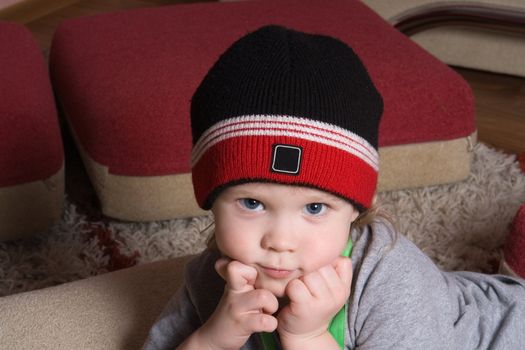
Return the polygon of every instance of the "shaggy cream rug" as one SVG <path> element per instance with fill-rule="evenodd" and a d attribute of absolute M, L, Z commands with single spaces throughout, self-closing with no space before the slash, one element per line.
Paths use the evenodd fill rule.
<path fill-rule="evenodd" d="M 459 183 L 408 190 L 380 193 L 379 199 L 383 207 L 394 217 L 401 232 L 406 235 L 442 267 L 447 270 L 469 270 L 490 273 L 496 272 L 500 257 L 500 250 L 511 222 L 520 205 L 525 202 L 525 175 L 521 170 L 515 156 L 501 153 L 482 144 L 478 144 L 475 149 L 471 176 Z M 204 248 L 212 218 L 208 216 L 194 218 L 143 223 L 120 222 L 103 217 L 89 200 L 74 203 L 66 197 L 66 205 L 61 224 L 29 240 L 0 243 L 0 296 L 41 288 L 83 278 L 134 265 L 199 252 Z"/>

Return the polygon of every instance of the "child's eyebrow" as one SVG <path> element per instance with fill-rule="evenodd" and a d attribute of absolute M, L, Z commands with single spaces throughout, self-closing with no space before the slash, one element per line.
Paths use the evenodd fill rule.
<path fill-rule="evenodd" d="M 334 196 L 324 195 L 319 197 L 321 202 L 326 202 L 338 204 L 344 203 L 344 202 L 341 198 Z"/>
<path fill-rule="evenodd" d="M 312 198 L 317 201 L 329 201 L 339 203 L 341 203 L 345 201 L 341 198 L 321 190 L 316 190 L 316 192 L 312 194 L 306 194 L 308 195 Z M 311 190 L 310 188 L 300 187 L 296 187 L 297 191 L 307 191 Z"/>
<path fill-rule="evenodd" d="M 235 190 L 230 192 L 230 196 L 236 197 L 247 198 L 259 197 L 265 193 L 264 191 L 260 190 L 251 190 L 241 189 L 237 189 Z"/>
<path fill-rule="evenodd" d="M 260 194 L 252 192 L 248 192 L 242 191 L 243 192 L 239 192 L 233 193 L 234 198 L 235 197 L 244 198 L 251 198 L 256 199 L 261 196 L 260 195 Z"/>

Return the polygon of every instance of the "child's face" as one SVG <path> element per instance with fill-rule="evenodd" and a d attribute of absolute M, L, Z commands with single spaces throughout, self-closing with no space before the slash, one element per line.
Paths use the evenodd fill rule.
<path fill-rule="evenodd" d="M 284 296 L 285 288 L 289 281 L 332 263 L 342 252 L 349 238 L 350 225 L 359 214 L 352 205 L 337 197 L 322 191 L 310 188 L 263 183 L 249 183 L 230 187 L 221 193 L 214 203 L 212 210 L 215 217 L 215 236 L 217 245 L 221 252 L 228 257 L 255 268 L 259 274 L 254 287 L 268 290 L 278 297 Z"/>

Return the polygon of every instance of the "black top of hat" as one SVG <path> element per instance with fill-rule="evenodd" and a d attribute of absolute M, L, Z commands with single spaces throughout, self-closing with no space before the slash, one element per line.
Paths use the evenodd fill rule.
<path fill-rule="evenodd" d="M 362 62 L 351 48 L 341 41 L 329 36 L 305 33 L 279 26 L 272 25 L 263 27 L 242 37 L 223 53 L 205 77 L 192 98 L 191 113 L 194 145 L 205 130 L 224 119 L 241 116 L 258 114 L 269 115 L 286 115 L 316 120 L 336 125 L 354 132 L 365 139 L 377 149 L 378 128 L 383 109 L 382 99 Z"/>

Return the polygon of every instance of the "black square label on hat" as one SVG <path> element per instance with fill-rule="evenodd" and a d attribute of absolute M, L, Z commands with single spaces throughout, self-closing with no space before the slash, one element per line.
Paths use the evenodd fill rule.
<path fill-rule="evenodd" d="M 273 152 L 271 169 L 273 172 L 290 174 L 293 175 L 299 175 L 302 153 L 302 148 L 297 146 L 279 144 L 273 145 Z"/>

